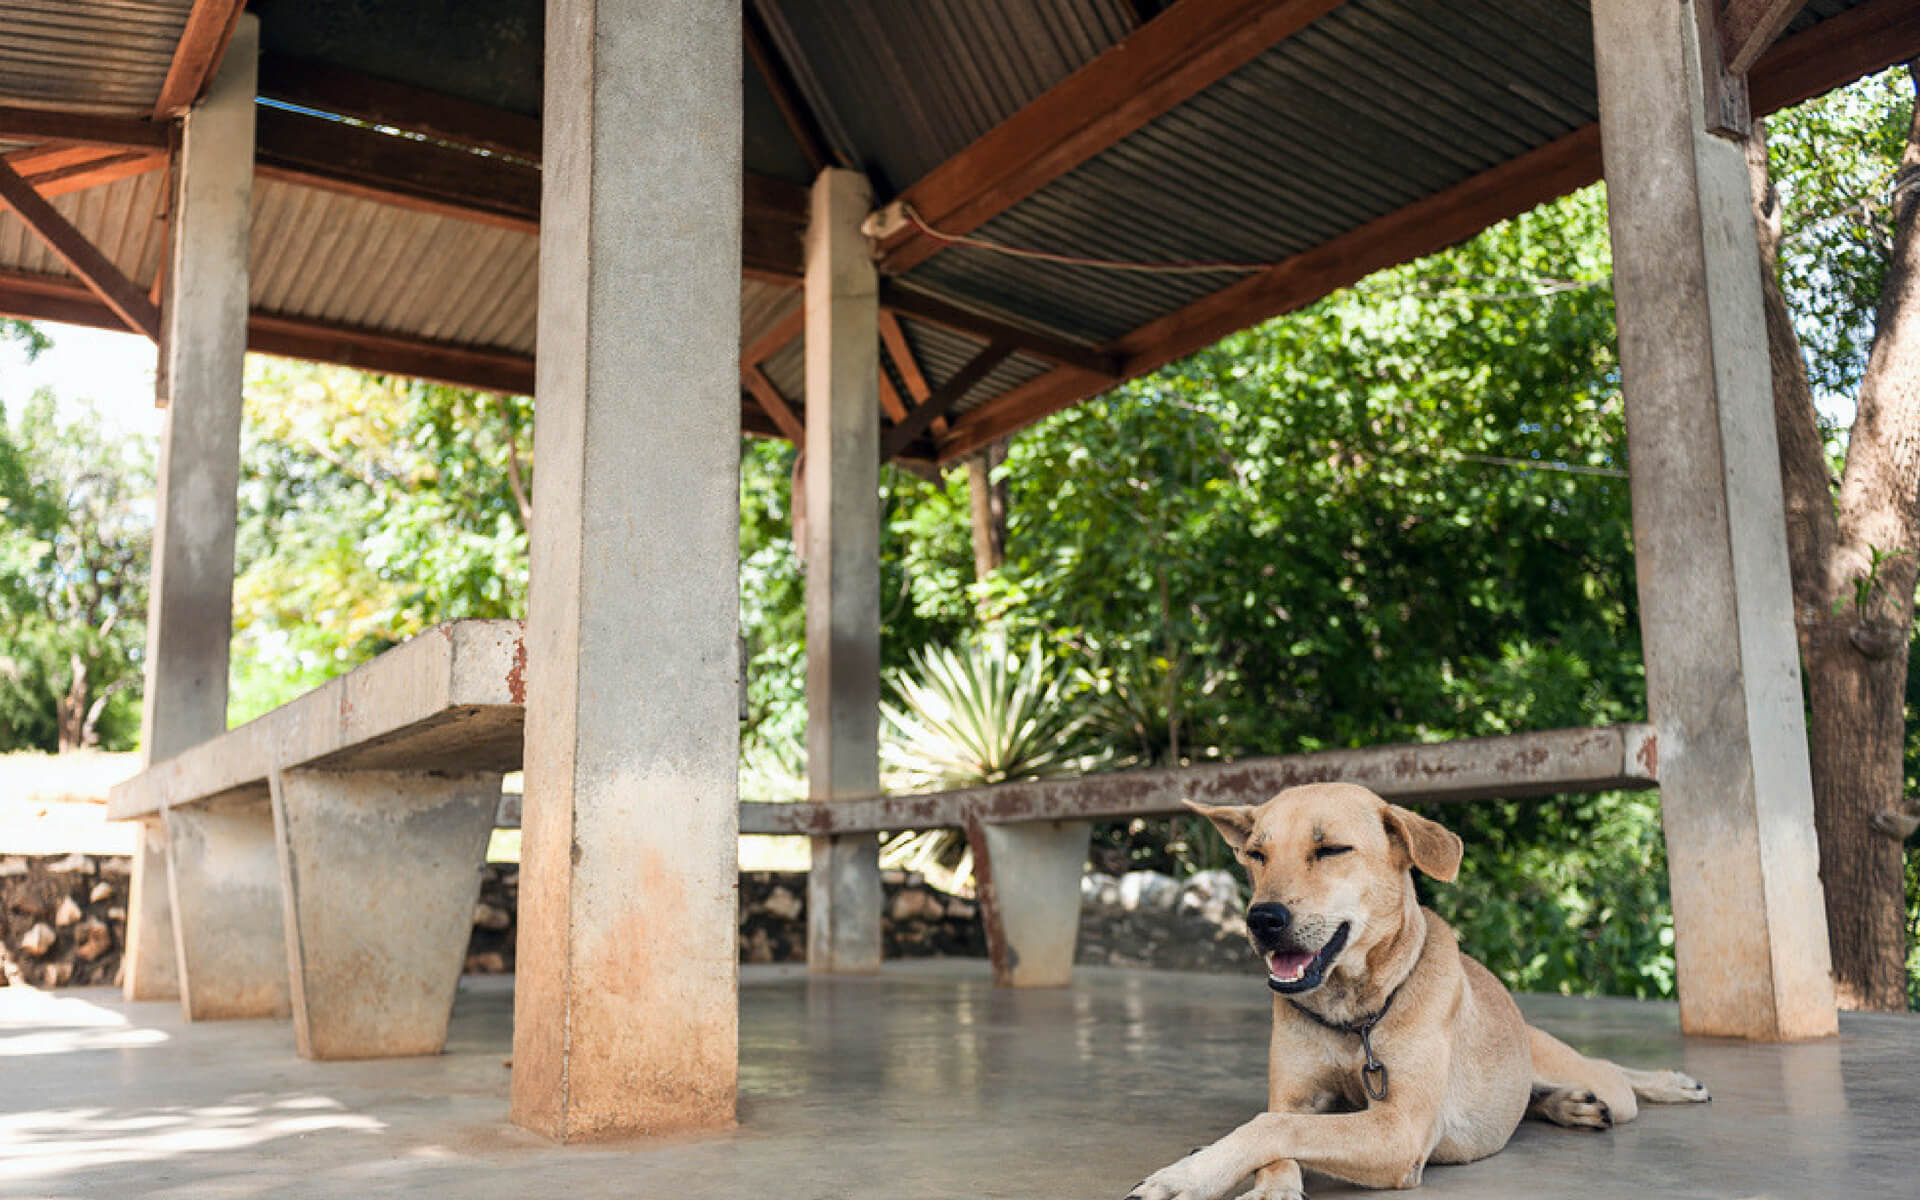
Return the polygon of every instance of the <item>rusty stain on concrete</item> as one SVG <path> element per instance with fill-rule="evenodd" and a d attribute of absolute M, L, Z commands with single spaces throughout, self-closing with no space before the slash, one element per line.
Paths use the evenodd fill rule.
<path fill-rule="evenodd" d="M 522 637 L 515 640 L 513 660 L 505 679 L 510 698 L 516 704 L 524 704 L 526 697 L 525 673 L 527 662 L 526 640 Z"/>

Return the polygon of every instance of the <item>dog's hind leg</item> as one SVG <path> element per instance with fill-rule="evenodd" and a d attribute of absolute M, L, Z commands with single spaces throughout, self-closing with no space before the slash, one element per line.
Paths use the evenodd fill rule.
<path fill-rule="evenodd" d="M 1528 1026 L 1527 1037 L 1532 1066 L 1531 1098 L 1527 1114 L 1570 1127 L 1601 1129 L 1633 1120 L 1637 1114 L 1636 1092 L 1625 1071 L 1609 1061 L 1586 1057 L 1541 1030 Z"/>

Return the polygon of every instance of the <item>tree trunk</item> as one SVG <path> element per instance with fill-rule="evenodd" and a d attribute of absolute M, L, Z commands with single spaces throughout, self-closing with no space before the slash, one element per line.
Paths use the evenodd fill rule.
<path fill-rule="evenodd" d="M 988 448 L 965 459 L 971 506 L 972 540 L 977 581 L 983 582 L 1004 564 L 1007 523 L 1007 488 L 1004 480 L 993 481 L 992 471 L 1006 459 L 1005 442 L 994 442 Z"/>
<path fill-rule="evenodd" d="M 1920 185 L 1909 184 L 1896 200 L 1893 256 L 1877 319 L 1876 339 L 1862 385 L 1836 507 L 1798 343 L 1772 268 L 1777 232 L 1764 181 L 1764 149 L 1754 156 L 1770 356 L 1773 367 L 1795 605 L 1810 699 L 1809 739 L 1816 822 L 1836 985 L 1843 1008 L 1906 1009 L 1904 851 L 1901 842 L 1875 827 L 1875 817 L 1900 807 L 1904 785 L 1905 693 L 1920 538 L 1920 236 L 1915 236 Z M 1902 163 L 1902 180 L 1920 178 L 1920 113 L 1918 108 Z"/>

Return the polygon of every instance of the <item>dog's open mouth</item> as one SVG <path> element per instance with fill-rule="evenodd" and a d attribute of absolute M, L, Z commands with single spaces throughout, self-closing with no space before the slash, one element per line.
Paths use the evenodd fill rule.
<path fill-rule="evenodd" d="M 1295 994 L 1311 990 L 1322 982 L 1327 968 L 1346 944 L 1350 925 L 1344 922 L 1318 951 L 1290 950 L 1271 951 L 1265 955 L 1269 973 L 1268 986 L 1278 993 Z"/>

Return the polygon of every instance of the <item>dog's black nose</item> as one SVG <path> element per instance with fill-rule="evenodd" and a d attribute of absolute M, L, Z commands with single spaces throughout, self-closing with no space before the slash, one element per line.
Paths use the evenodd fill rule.
<path fill-rule="evenodd" d="M 1252 906 L 1247 912 L 1247 925 L 1253 936 L 1263 942 L 1275 939 L 1287 930 L 1291 921 L 1290 911 L 1283 905 L 1275 902 L 1264 902 Z"/>

